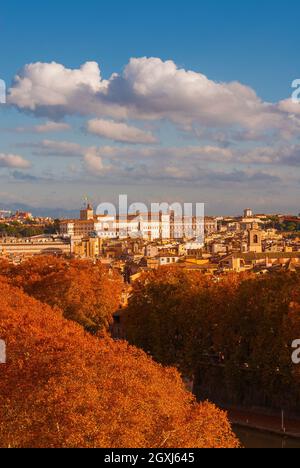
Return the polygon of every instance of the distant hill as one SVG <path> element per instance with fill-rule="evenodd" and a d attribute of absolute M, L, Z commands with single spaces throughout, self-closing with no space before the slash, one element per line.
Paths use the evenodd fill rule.
<path fill-rule="evenodd" d="M 60 208 L 56 208 L 34 207 L 21 203 L 13 203 L 9 204 L 0 202 L 0 210 L 14 211 L 24 211 L 32 213 L 35 216 L 45 217 L 58 218 L 78 218 L 78 210 L 68 210 Z"/>

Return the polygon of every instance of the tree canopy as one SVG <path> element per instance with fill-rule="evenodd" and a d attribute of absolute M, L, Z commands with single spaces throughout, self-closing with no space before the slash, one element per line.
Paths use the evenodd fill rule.
<path fill-rule="evenodd" d="M 27 294 L 53 307 L 59 308 L 63 313 L 65 317 L 79 323 L 87 330 L 94 333 L 107 329 L 112 320 L 112 315 L 120 308 L 122 291 L 124 287 L 122 277 L 117 273 L 98 263 L 76 260 L 72 260 L 50 256 L 41 256 L 32 258 L 18 266 L 11 265 L 5 262 L 0 263 L 0 274 L 5 275 L 12 285 L 22 288 Z"/>
<path fill-rule="evenodd" d="M 86 333 L 82 327 L 63 318 L 58 311 L 28 296 L 19 289 L 10 285 L 7 279 L 0 278 L 0 338 L 6 342 L 8 362 L 0 367 L 0 447 L 65 448 L 71 447 L 80 448 L 185 448 L 238 447 L 238 443 L 232 432 L 225 413 L 208 403 L 197 404 L 193 396 L 187 392 L 178 372 L 155 363 L 143 352 L 125 343 L 116 343 L 108 338 L 99 338 Z"/>
<path fill-rule="evenodd" d="M 159 362 L 165 365 L 176 366 L 183 374 L 194 378 L 197 396 L 204 395 L 218 402 L 272 407 L 277 408 L 298 409 L 300 404 L 300 377 L 299 368 L 293 365 L 291 357 L 291 343 L 300 337 L 300 278 L 298 274 L 278 273 L 259 277 L 252 275 L 228 275 L 218 281 L 213 278 L 202 278 L 198 273 L 193 274 L 171 269 L 163 269 L 145 275 L 134 286 L 134 290 L 123 319 L 127 338 L 129 342 L 143 349 Z"/>

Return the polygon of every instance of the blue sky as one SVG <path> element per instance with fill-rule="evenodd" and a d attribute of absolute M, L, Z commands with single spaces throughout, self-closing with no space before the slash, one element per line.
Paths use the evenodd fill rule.
<path fill-rule="evenodd" d="M 96 202 L 113 200 L 119 193 L 127 192 L 133 201 L 204 201 L 210 213 L 236 213 L 249 204 L 259 211 L 283 211 L 298 212 L 300 147 L 298 128 L 300 110 L 286 100 L 291 97 L 291 81 L 300 77 L 299 54 L 299 2 L 278 0 L 272 4 L 269 0 L 235 1 L 158 0 L 101 2 L 89 0 L 77 2 L 45 0 L 42 6 L 32 0 L 22 2 L 13 0 L 0 8 L 0 76 L 16 93 L 0 111 L 0 203 L 24 202 L 34 206 L 75 208 L 87 194 Z M 97 86 L 95 67 L 87 68 L 82 74 L 87 83 L 74 86 L 73 77 L 68 85 L 73 86 L 69 101 L 58 109 L 56 100 L 58 91 L 52 84 L 53 73 L 60 73 L 57 69 L 45 67 L 41 83 L 45 95 L 54 97 L 46 102 L 38 89 L 37 67 L 32 72 L 24 71 L 25 64 L 57 62 L 67 72 L 77 70 L 86 62 L 96 62 L 101 70 L 101 80 L 109 80 L 114 72 L 121 78 L 111 83 L 109 97 L 104 96 L 96 107 L 91 103 L 98 101 L 99 92 L 85 94 L 87 86 Z M 160 59 L 152 62 L 144 61 L 130 66 L 127 75 L 123 71 L 132 58 Z M 188 71 L 210 80 L 203 85 L 201 78 L 191 85 Z M 16 73 L 20 73 L 21 83 L 10 85 Z M 243 88 L 230 86 L 230 82 L 238 82 Z M 165 64 L 172 60 L 177 70 Z M 29 81 L 32 87 L 30 94 L 25 86 Z M 206 97 L 210 90 L 213 95 L 208 103 Z M 257 98 L 245 92 L 246 86 Z M 123 135 L 120 142 L 116 136 L 119 132 Z M 161 92 L 163 106 L 158 106 Z M 194 109 L 191 96 L 195 93 Z"/>

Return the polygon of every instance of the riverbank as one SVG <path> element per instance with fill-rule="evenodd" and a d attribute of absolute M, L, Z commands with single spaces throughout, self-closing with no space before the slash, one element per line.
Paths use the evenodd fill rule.
<path fill-rule="evenodd" d="M 228 413 L 230 420 L 233 425 L 252 429 L 263 432 L 281 436 L 286 436 L 295 439 L 300 440 L 300 419 L 294 418 L 284 418 L 284 431 L 282 428 L 282 419 L 281 415 L 261 413 L 261 412 L 237 408 L 224 408 Z"/>
<path fill-rule="evenodd" d="M 237 426 L 233 426 L 233 430 L 240 442 L 242 447 L 245 449 L 300 449 L 300 439 L 291 438 L 285 435 L 278 435 L 268 432 L 260 431 L 246 427 Z"/>

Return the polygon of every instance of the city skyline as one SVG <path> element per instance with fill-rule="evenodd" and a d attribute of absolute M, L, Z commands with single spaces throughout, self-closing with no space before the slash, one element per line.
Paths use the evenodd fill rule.
<path fill-rule="evenodd" d="M 205 202 L 208 215 L 237 214 L 249 205 L 257 212 L 281 212 L 298 213 L 300 148 L 299 138 L 300 120 L 300 104 L 291 102 L 292 82 L 300 76 L 297 60 L 298 15 L 300 7 L 293 1 L 293 16 L 287 6 L 254 1 L 238 6 L 234 1 L 207 3 L 175 1 L 161 5 L 157 2 L 116 2 L 112 5 L 102 5 L 92 0 L 70 7 L 46 0 L 42 13 L 37 13 L 35 1 L 21 5 L 14 0 L 1 8 L 1 53 L 0 76 L 7 84 L 7 104 L 0 107 L 0 207 L 23 205 L 37 209 L 76 210 L 87 194 L 95 205 L 104 202 L 115 202 L 119 194 L 126 193 L 133 202 Z"/>

